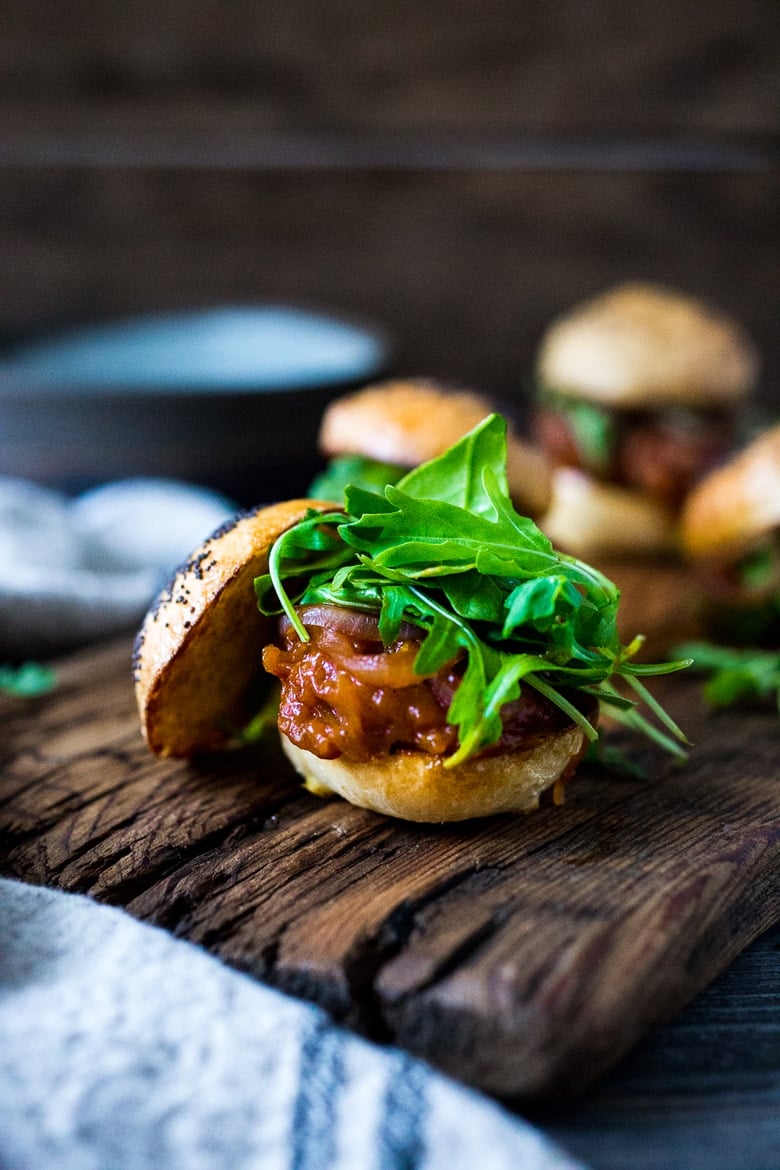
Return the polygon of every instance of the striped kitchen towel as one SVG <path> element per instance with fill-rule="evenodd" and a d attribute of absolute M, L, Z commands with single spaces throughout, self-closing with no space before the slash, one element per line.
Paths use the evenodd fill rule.
<path fill-rule="evenodd" d="M 235 504 L 208 489 L 178 481 L 141 477 L 104 484 L 72 498 L 29 481 L 0 476 L 0 662 L 3 656 L 26 657 L 52 654 L 137 627 L 155 593 L 178 565 L 212 531 L 235 513 Z"/>
<path fill-rule="evenodd" d="M 227 967 L 201 949 L 89 898 L 0 879 L 0 1170 L 472 1170 L 576 1170 L 577 1164 L 534 1128 L 481 1095 L 459 1085 L 398 1050 L 373 1045 L 335 1026 L 322 1011 L 274 991 Z"/>

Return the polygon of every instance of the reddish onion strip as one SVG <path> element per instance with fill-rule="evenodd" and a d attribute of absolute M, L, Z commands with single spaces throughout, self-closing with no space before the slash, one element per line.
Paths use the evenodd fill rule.
<path fill-rule="evenodd" d="M 411 686 L 420 681 L 424 676 L 416 674 L 413 667 L 419 648 L 419 643 L 406 642 L 375 655 L 344 655 L 339 657 L 338 663 L 360 681 L 376 686 L 385 686 L 396 688 Z"/>
<path fill-rule="evenodd" d="M 419 650 L 422 631 L 409 623 L 403 623 L 399 630 L 398 639 L 388 647 L 382 647 L 377 615 L 324 604 L 303 607 L 298 611 L 303 625 L 316 630 L 316 644 L 326 649 L 336 664 L 350 673 L 358 680 L 374 687 L 400 688 L 414 685 L 430 675 L 419 675 L 414 670 L 414 663 Z M 282 633 L 288 633 L 291 623 L 284 617 L 281 623 Z M 375 651 L 364 653 L 365 643 L 378 644 Z"/>
<path fill-rule="evenodd" d="M 363 640 L 372 641 L 380 640 L 378 614 L 325 604 L 319 604 L 302 607 L 298 610 L 298 615 L 305 626 L 309 626 L 335 630 Z M 400 627 L 398 635 L 399 640 L 410 641 L 421 638 L 421 630 L 409 622 L 403 622 Z M 282 618 L 283 633 L 289 624 L 288 619 Z"/>

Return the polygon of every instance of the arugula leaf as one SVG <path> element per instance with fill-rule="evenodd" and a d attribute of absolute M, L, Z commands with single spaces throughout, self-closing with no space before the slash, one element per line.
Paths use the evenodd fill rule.
<path fill-rule="evenodd" d="M 479 425 L 463 437 L 460 441 L 436 458 L 415 468 L 402 479 L 399 486 L 410 496 L 422 500 L 436 500 L 451 504 L 474 515 L 494 515 L 495 506 L 492 493 L 485 483 L 485 471 L 492 471 L 503 498 L 508 499 L 505 428 Z"/>
<path fill-rule="evenodd" d="M 346 455 L 333 458 L 326 467 L 312 482 L 308 489 L 307 498 L 338 502 L 342 501 L 346 487 L 350 485 L 359 485 L 369 489 L 381 490 L 386 484 L 394 484 L 404 475 L 406 469 L 358 455 Z"/>
<path fill-rule="evenodd" d="M 678 755 L 684 736 L 648 693 L 637 677 L 681 669 L 687 662 L 635 665 L 630 661 L 643 639 L 622 646 L 617 631 L 618 589 L 592 566 L 556 551 L 532 520 L 517 514 L 508 495 L 506 472 L 506 421 L 493 414 L 442 455 L 378 491 L 352 484 L 344 492 L 345 513 L 312 514 L 278 540 L 271 551 L 268 573 L 254 582 L 259 606 L 265 614 L 286 612 L 302 640 L 309 639 L 294 606 L 323 602 L 377 613 L 385 645 L 396 637 L 402 621 L 411 622 L 424 632 L 414 667 L 419 675 L 436 671 L 456 659 L 464 660 L 464 671 L 446 717 L 458 730 L 458 749 L 446 763 L 452 767 L 497 741 L 502 732 L 501 710 L 528 686 L 543 694 L 580 725 L 591 740 L 598 734 L 571 698 L 572 688 L 620 710 L 632 725 Z M 635 697 L 620 696 L 608 682 L 613 677 L 625 681 Z M 660 727 L 636 710 L 641 701 Z"/>
<path fill-rule="evenodd" d="M 247 724 L 235 733 L 237 741 L 245 746 L 250 746 L 261 742 L 272 730 L 276 728 L 279 708 L 280 696 L 278 684 L 267 688 L 265 695 L 259 701 L 256 711 Z"/>
<path fill-rule="evenodd" d="M 294 605 L 295 599 L 302 598 L 307 586 L 305 577 L 291 598 L 280 582 L 289 575 L 296 576 L 298 566 L 305 562 L 307 575 L 312 576 L 318 573 L 323 577 L 336 570 L 347 558 L 335 527 L 325 525 L 329 518 L 333 526 L 343 519 L 342 513 L 324 514 L 312 509 L 307 517 L 297 525 L 286 531 L 272 546 L 269 556 L 269 574 L 255 580 L 255 590 L 260 610 L 265 613 L 278 612 L 273 601 L 267 599 L 271 592 L 281 600 L 282 607 L 303 641 L 308 641 L 308 635 L 296 614 Z"/>
<path fill-rule="evenodd" d="M 780 651 L 761 651 L 753 648 L 737 649 L 704 642 L 688 644 L 679 648 L 679 652 L 691 658 L 693 669 L 710 675 L 703 687 L 704 698 L 712 708 L 721 709 L 732 705 L 758 703 L 774 699 L 780 712 Z"/>
<path fill-rule="evenodd" d="M 540 402 L 553 412 L 562 415 L 568 423 L 584 468 L 599 474 L 607 474 L 613 463 L 618 440 L 619 422 L 615 412 L 606 407 L 567 394 L 547 386 L 539 386 L 538 393 Z"/>
<path fill-rule="evenodd" d="M 52 690 L 56 684 L 56 674 L 53 668 L 31 661 L 15 666 L 6 664 L 0 665 L 0 692 L 16 697 L 24 698 L 37 697 Z"/>
<path fill-rule="evenodd" d="M 780 561 L 780 551 L 774 545 L 765 545 L 745 555 L 736 569 L 745 587 L 755 591 L 760 591 L 770 586 L 778 571 L 778 561 Z"/>

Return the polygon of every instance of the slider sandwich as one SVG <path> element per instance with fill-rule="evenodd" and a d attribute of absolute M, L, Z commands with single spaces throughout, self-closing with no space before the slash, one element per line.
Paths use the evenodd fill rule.
<path fill-rule="evenodd" d="M 772 647 L 780 645 L 780 422 L 765 431 L 699 483 L 683 505 L 680 528 L 683 549 L 706 594 L 708 633 L 717 640 Z"/>
<path fill-rule="evenodd" d="M 642 679 L 685 664 L 636 665 L 632 660 L 641 638 L 622 646 L 616 631 L 618 591 L 603 575 L 577 559 L 557 553 L 532 520 L 517 513 L 510 502 L 506 469 L 506 425 L 499 415 L 489 415 L 447 451 L 379 491 L 350 485 L 340 503 L 298 499 L 241 515 L 197 549 L 148 613 L 136 642 L 135 685 L 143 732 L 151 749 L 160 755 L 187 756 L 220 747 L 253 713 L 249 698 L 261 671 L 279 681 L 278 728 L 284 752 L 311 792 L 340 795 L 357 805 L 413 821 L 442 822 L 535 808 L 547 788 L 558 798 L 592 740 L 603 705 L 678 755 L 682 733 L 649 695 Z M 649 704 L 653 718 L 641 714 L 641 703 Z"/>
<path fill-rule="evenodd" d="M 347 482 L 381 489 L 388 483 L 396 483 L 408 470 L 438 456 L 490 414 L 494 408 L 486 398 L 470 390 L 450 387 L 428 379 L 408 379 L 373 384 L 333 401 L 324 411 L 319 434 L 319 449 L 329 462 L 325 471 L 311 486 L 310 495 L 322 498 L 340 498 Z M 550 467 L 541 452 L 522 440 L 510 425 L 507 432 L 507 470 L 510 494 L 516 507 L 525 514 L 537 518 L 550 503 Z"/>
<path fill-rule="evenodd" d="M 538 392 L 533 428 L 537 440 L 554 467 L 552 505 L 540 523 L 556 544 L 578 555 L 599 559 L 675 554 L 677 547 L 677 516 L 682 502 L 694 485 L 729 453 L 737 438 L 738 415 L 757 379 L 758 359 L 750 339 L 736 322 L 699 301 L 670 290 L 639 282 L 624 284 L 578 306 L 552 324 L 541 341 L 536 368 Z"/>

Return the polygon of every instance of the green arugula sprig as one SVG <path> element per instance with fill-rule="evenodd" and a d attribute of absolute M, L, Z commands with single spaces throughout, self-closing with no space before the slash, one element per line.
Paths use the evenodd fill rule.
<path fill-rule="evenodd" d="M 28 661 L 20 665 L 0 664 L 0 693 L 10 695 L 19 698 L 33 698 L 47 693 L 55 687 L 57 679 L 55 671 L 50 667 L 34 661 Z"/>
<path fill-rule="evenodd" d="M 536 395 L 541 405 L 548 407 L 553 413 L 561 415 L 567 420 L 578 451 L 584 465 L 595 472 L 606 474 L 613 465 L 619 437 L 619 419 L 614 411 L 584 399 L 580 399 L 556 390 L 542 383 L 537 383 Z"/>
<path fill-rule="evenodd" d="M 691 658 L 694 670 L 708 675 L 703 687 L 704 698 L 711 707 L 720 709 L 734 705 L 748 705 L 774 701 L 780 712 L 780 651 L 764 651 L 754 648 L 733 648 L 703 642 L 686 644 L 677 651 Z"/>
<path fill-rule="evenodd" d="M 406 473 L 404 468 L 358 455 L 335 456 L 313 480 L 307 492 L 309 498 L 325 501 L 334 501 L 341 500 L 347 486 L 356 484 L 381 491 L 386 484 L 395 483 Z"/>
<path fill-rule="evenodd" d="M 588 739 L 595 740 L 599 732 L 565 692 L 578 689 L 616 711 L 618 717 L 680 757 L 686 737 L 646 689 L 639 676 L 668 673 L 688 665 L 687 660 L 641 665 L 630 661 L 642 644 L 641 636 L 622 646 L 617 631 L 618 589 L 604 575 L 580 560 L 557 552 L 533 521 L 516 513 L 510 500 L 506 474 L 506 422 L 492 414 L 441 456 L 415 469 L 380 493 L 352 484 L 344 492 L 344 512 L 313 513 L 278 539 L 270 552 L 268 573 L 254 582 L 259 606 L 264 614 L 285 613 L 304 642 L 309 636 L 294 607 L 325 603 L 378 614 L 380 636 L 387 645 L 397 637 L 402 622 L 411 622 L 425 632 L 414 666 L 419 674 L 433 673 L 457 658 L 465 658 L 464 673 L 448 711 L 448 720 L 458 729 L 459 745 L 447 764 L 452 767 L 496 742 L 502 733 L 501 709 L 520 695 L 521 684 L 535 688 L 581 726 Z M 634 693 L 630 699 L 608 683 L 614 676 Z M 637 707 L 641 700 L 661 724 L 652 723 Z"/>

